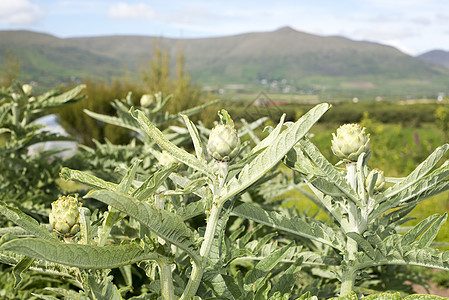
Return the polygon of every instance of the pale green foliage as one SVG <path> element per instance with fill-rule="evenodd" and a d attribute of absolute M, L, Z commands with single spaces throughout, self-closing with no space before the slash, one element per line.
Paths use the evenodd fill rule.
<path fill-rule="evenodd" d="M 348 162 L 345 170 L 331 164 L 305 135 L 330 107 L 327 103 L 318 105 L 293 123 L 284 123 L 285 116 L 263 139 L 253 131 L 266 120 L 249 123 L 242 121 L 241 129 L 224 110 L 220 114 L 222 126 L 231 126 L 237 140 L 247 138 L 256 143 L 252 148 L 248 142 L 239 143 L 238 151 L 232 160 L 216 161 L 207 150 L 208 136 L 213 136 L 210 129 L 192 122 L 187 115 L 195 109 L 176 115 L 161 115 L 152 110 L 162 107 L 167 99 L 155 94 L 152 101 L 144 100 L 139 108 L 130 107 L 131 101 L 115 101 L 117 117 L 87 113 L 99 120 L 124 127 L 138 133 L 136 141 L 121 148 L 111 144 L 98 144 L 98 149 L 85 148 L 94 158 L 96 151 L 115 153 L 122 150 L 128 154 L 122 161 L 113 157 L 95 162 L 96 166 L 120 166 L 108 176 L 100 176 L 98 170 L 61 169 L 61 178 L 81 184 L 89 190 L 84 196 L 85 205 L 79 208 L 79 232 L 69 239 L 62 240 L 48 224 L 42 224 L 19 209 L 0 203 L 0 212 L 18 227 L 3 228 L 0 244 L 0 262 L 15 266 L 14 274 L 20 284 L 28 269 L 66 276 L 79 288 L 79 293 L 61 288 L 46 289 L 53 294 L 78 299 L 121 299 L 136 291 L 136 299 L 292 299 L 312 299 L 337 296 L 336 288 L 340 286 L 341 299 L 360 299 L 352 290 L 355 278 L 366 268 L 389 264 L 398 265 L 416 265 L 449 270 L 449 253 L 431 248 L 431 244 L 447 216 L 433 215 L 422 221 L 402 235 L 396 229 L 408 220 L 407 215 L 420 201 L 448 189 L 449 163 L 439 164 L 449 146 L 444 144 L 433 153 L 407 177 L 393 180 L 368 167 L 369 138 L 362 129 L 356 130 L 356 157 L 348 153 L 342 158 Z M 278 205 L 285 191 L 296 189 L 304 191 L 304 184 L 313 192 L 304 194 L 327 213 L 333 222 L 320 221 L 304 213 Z M 185 127 L 172 125 L 163 131 L 159 126 L 171 118 L 182 120 Z M 283 162 L 294 171 L 294 180 L 277 168 Z M 365 299 L 400 299 L 397 294 L 379 294 Z M 116 280 L 113 268 L 118 268 L 124 280 Z M 384 190 L 385 181 L 394 183 Z M 346 148 L 336 141 L 339 151 Z M 39 292 L 40 298 L 52 297 Z M 138 280 L 134 273 L 147 278 Z M 305 278 L 312 278 L 306 283 L 300 281 Z"/>

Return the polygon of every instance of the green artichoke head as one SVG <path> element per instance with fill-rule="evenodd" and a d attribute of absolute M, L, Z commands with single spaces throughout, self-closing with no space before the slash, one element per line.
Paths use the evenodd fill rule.
<path fill-rule="evenodd" d="M 207 147 L 208 151 L 213 158 L 218 161 L 224 162 L 228 162 L 234 158 L 238 154 L 240 147 L 240 140 L 234 126 L 233 120 L 230 117 L 226 110 L 222 110 L 219 114 L 221 120 L 221 124 L 219 124 L 212 129 L 209 138 Z"/>
<path fill-rule="evenodd" d="M 332 146 L 332 150 L 335 155 L 342 160 L 348 162 L 353 162 L 357 161 L 358 157 L 362 153 L 368 154 L 370 150 L 370 139 L 369 135 L 365 131 L 366 129 L 357 124 L 345 124 L 338 128 L 336 133 L 337 134 L 333 133 Z"/>
<path fill-rule="evenodd" d="M 154 97 L 152 95 L 148 94 L 143 94 L 140 100 L 140 105 L 143 107 L 149 107 L 154 101 Z"/>
<path fill-rule="evenodd" d="M 376 194 L 384 191 L 386 186 L 385 176 L 384 175 L 383 171 L 382 171 L 378 169 L 372 169 L 366 178 L 365 183 L 367 188 L 368 188 L 373 184 L 374 184 L 374 186 L 373 193 Z M 374 183 L 373 182 L 375 179 Z"/>
<path fill-rule="evenodd" d="M 22 84 L 22 88 L 23 92 L 27 95 L 30 95 L 33 88 L 33 86 L 29 84 L 24 84 L 23 86 Z"/>
<path fill-rule="evenodd" d="M 52 210 L 49 216 L 49 222 L 52 226 L 55 231 L 64 236 L 72 236 L 76 234 L 80 230 L 79 221 L 79 208 L 81 205 L 78 200 L 76 196 L 62 196 L 52 203 L 51 202 Z"/>

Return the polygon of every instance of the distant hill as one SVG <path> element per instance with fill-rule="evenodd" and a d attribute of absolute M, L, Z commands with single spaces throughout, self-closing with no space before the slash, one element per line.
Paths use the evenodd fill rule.
<path fill-rule="evenodd" d="M 180 50 L 185 54 L 186 69 L 194 79 L 206 85 L 224 86 L 230 84 L 251 84 L 258 85 L 262 81 L 268 82 L 283 80 L 297 90 L 306 88 L 355 91 L 367 91 L 375 93 L 411 94 L 423 91 L 437 92 L 448 86 L 448 70 L 403 53 L 392 47 L 370 42 L 355 41 L 337 36 L 324 37 L 296 31 L 288 26 L 271 32 L 260 32 L 213 38 L 189 39 L 177 39 L 146 36 L 109 36 L 62 39 L 46 34 L 24 31 L 0 31 L 0 64 L 3 63 L 5 51 L 10 51 L 20 59 L 22 72 L 26 80 L 34 80 L 45 85 L 76 78 L 110 79 L 116 77 L 120 78 L 126 75 L 138 77 L 139 68 L 148 66 L 156 42 L 170 53 L 174 62 Z"/>
<path fill-rule="evenodd" d="M 442 66 L 446 68 L 449 68 L 449 51 L 439 50 L 434 50 L 427 52 L 420 55 L 417 57 L 427 62 L 431 63 L 435 65 Z"/>

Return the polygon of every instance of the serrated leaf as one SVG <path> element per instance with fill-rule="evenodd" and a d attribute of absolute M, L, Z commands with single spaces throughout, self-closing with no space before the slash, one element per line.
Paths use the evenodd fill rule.
<path fill-rule="evenodd" d="M 26 257 L 25 257 L 21 259 L 21 260 L 18 264 L 14 266 L 12 273 L 14 278 L 14 288 L 19 288 L 23 278 L 22 276 L 24 271 L 28 270 L 31 265 L 34 261 L 34 258 Z"/>
<path fill-rule="evenodd" d="M 196 157 L 182 149 L 178 147 L 168 140 L 158 128 L 152 123 L 148 119 L 141 111 L 130 108 L 130 114 L 137 120 L 144 132 L 146 134 L 156 143 L 163 149 L 167 151 L 172 156 L 180 161 L 196 170 L 201 172 L 211 178 L 215 178 L 215 176 L 208 166 L 200 161 Z"/>
<path fill-rule="evenodd" d="M 286 245 L 281 248 L 276 250 L 266 257 L 259 261 L 253 269 L 249 271 L 245 277 L 245 282 L 246 290 L 253 290 L 253 288 L 249 288 L 255 283 L 264 277 L 275 267 L 280 263 L 283 258 L 289 254 L 289 250 L 294 246 L 292 242 L 291 244 Z"/>
<path fill-rule="evenodd" d="M 370 258 L 373 259 L 375 258 L 375 251 L 372 245 L 364 238 L 359 234 L 355 232 L 347 232 L 346 235 L 352 239 L 357 242 L 357 243 Z"/>
<path fill-rule="evenodd" d="M 97 189 L 105 189 L 113 191 L 117 190 L 117 184 L 105 181 L 91 174 L 85 172 L 74 170 L 65 167 L 60 171 L 60 176 L 65 180 L 71 180 L 78 183 L 84 184 L 90 187 Z"/>
<path fill-rule="evenodd" d="M 411 244 L 413 242 L 434 222 L 438 219 L 439 215 L 435 214 L 433 215 L 428 217 L 424 220 L 420 222 L 411 229 L 406 233 L 404 235 L 401 240 L 401 246 L 404 247 Z"/>
<path fill-rule="evenodd" d="M 144 260 L 156 260 L 161 258 L 161 255 L 155 252 L 150 252 L 136 245 L 111 245 L 99 247 L 99 246 L 75 244 L 71 244 L 35 238 L 21 238 L 9 241 L 1 245 L 0 249 L 4 251 L 9 251 L 37 259 L 44 260 L 69 266 L 77 267 L 83 269 L 106 269 L 115 268 L 126 265 L 135 263 Z"/>
<path fill-rule="evenodd" d="M 328 228 L 323 231 L 316 230 L 309 224 L 297 217 L 293 218 L 285 216 L 273 211 L 265 211 L 262 207 L 247 203 L 243 203 L 238 205 L 232 210 L 232 214 L 244 218 L 255 221 L 255 222 L 269 226 L 273 228 L 285 231 L 298 236 L 323 243 L 332 247 L 340 248 L 341 246 L 337 241 L 329 238 L 329 237 L 323 233 L 332 229 Z M 320 225 L 324 227 L 324 224 Z"/>
<path fill-rule="evenodd" d="M 191 258 L 197 262 L 201 261 L 199 255 L 194 246 L 193 235 L 192 231 L 186 226 L 180 216 L 160 208 L 154 205 L 142 202 L 130 196 L 121 194 L 115 192 L 103 190 L 104 191 L 95 191 L 85 196 L 103 202 L 135 219 L 162 238 L 187 252 Z"/>
<path fill-rule="evenodd" d="M 446 221 L 447 217 L 447 213 L 445 213 L 437 219 L 430 226 L 421 236 L 418 242 L 418 247 L 420 248 L 424 248 L 430 246 L 430 245 L 437 235 L 441 227 Z"/>
<path fill-rule="evenodd" d="M 391 294 L 392 293 L 378 293 L 363 297 L 361 300 L 401 300 L 402 298 L 399 292 Z"/>
<path fill-rule="evenodd" d="M 310 158 L 317 166 L 323 173 L 329 181 L 336 186 L 352 201 L 360 207 L 363 207 L 362 202 L 359 196 L 356 191 L 352 188 L 346 180 L 342 173 L 338 172 L 334 167 L 321 153 L 315 145 L 306 139 L 303 139 L 299 142 L 302 148 Z"/>
<path fill-rule="evenodd" d="M 425 295 L 416 294 L 412 295 L 409 295 L 402 299 L 407 300 L 442 300 L 447 299 L 446 297 L 442 297 L 435 295 Z"/>
<path fill-rule="evenodd" d="M 0 201 L 0 213 L 7 217 L 11 221 L 25 230 L 29 233 L 37 237 L 45 239 L 54 240 L 58 239 L 50 233 L 47 229 L 39 224 L 40 223 L 30 216 L 24 213 L 19 209 L 7 205 L 2 201 Z"/>
<path fill-rule="evenodd" d="M 130 118 L 130 119 L 126 118 L 126 119 L 116 117 L 97 113 L 84 109 L 83 111 L 89 116 L 95 119 L 105 123 L 125 128 L 138 132 L 140 131 L 140 128 L 135 120 Z"/>
<path fill-rule="evenodd" d="M 33 113 L 37 113 L 50 108 L 55 108 L 63 105 L 69 103 L 75 102 L 81 100 L 85 97 L 84 95 L 77 97 L 78 95 L 86 86 L 83 84 L 79 85 L 72 89 L 59 95 L 49 94 L 38 97 L 36 101 L 30 102 L 22 108 L 25 110 Z"/>
<path fill-rule="evenodd" d="M 284 131 L 253 160 L 249 164 L 244 167 L 237 178 L 235 177 L 229 181 L 223 194 L 220 195 L 220 201 L 225 202 L 249 187 L 263 176 L 277 164 L 295 145 L 330 107 L 328 103 L 324 103 L 316 106 L 303 116 L 296 122 Z"/>
<path fill-rule="evenodd" d="M 446 144 L 439 147 L 431 154 L 413 171 L 405 178 L 391 187 L 384 191 L 384 195 L 389 198 L 397 194 L 411 186 L 418 181 L 433 168 L 448 150 L 449 148 L 449 144 Z"/>
<path fill-rule="evenodd" d="M 124 194 L 128 194 L 133 182 L 138 168 L 142 160 L 136 160 L 128 169 L 126 174 L 122 179 L 117 187 L 117 192 Z"/>
<path fill-rule="evenodd" d="M 93 300 L 88 297 L 74 291 L 61 288 L 57 288 L 47 287 L 44 289 L 53 292 L 57 294 L 65 297 L 65 299 L 82 300 Z"/>
<path fill-rule="evenodd" d="M 157 191 L 157 190 L 164 182 L 176 168 L 177 168 L 178 164 L 174 163 L 160 169 L 155 172 L 147 179 L 132 193 L 132 197 L 133 197 L 139 200 L 145 200 Z"/>
<path fill-rule="evenodd" d="M 186 115 L 181 114 L 181 116 L 184 120 L 184 121 L 192 139 L 197 158 L 204 163 L 206 163 L 205 159 L 204 148 L 197 129 L 193 123 Z"/>

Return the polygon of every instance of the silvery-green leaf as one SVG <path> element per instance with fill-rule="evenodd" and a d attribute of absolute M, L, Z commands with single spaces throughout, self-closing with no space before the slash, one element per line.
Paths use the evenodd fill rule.
<path fill-rule="evenodd" d="M 161 255 L 155 252 L 150 252 L 134 244 L 126 245 L 95 246 L 91 245 L 72 244 L 55 241 L 36 238 L 19 238 L 8 241 L 0 246 L 0 250 L 13 252 L 37 259 L 85 269 L 95 269 L 116 268 L 121 266 L 135 263 L 144 260 L 156 260 L 161 258 Z"/>
<path fill-rule="evenodd" d="M 402 247 L 404 247 L 410 244 L 416 240 L 426 229 L 440 217 L 437 213 L 433 215 L 428 217 L 424 220 L 420 222 L 411 229 L 406 233 L 402 236 L 401 243 Z"/>
<path fill-rule="evenodd" d="M 197 129 L 193 123 L 186 115 L 181 114 L 180 116 L 184 119 L 184 121 L 192 139 L 196 154 L 197 158 L 204 163 L 206 163 L 205 159 L 204 148 Z"/>
<path fill-rule="evenodd" d="M 2 214 L 11 221 L 17 225 L 21 227 L 29 233 L 37 237 L 50 240 L 57 240 L 57 238 L 50 233 L 44 226 L 39 224 L 40 223 L 30 216 L 22 212 L 20 209 L 6 205 L 4 202 L 0 201 L 0 213 Z"/>
<path fill-rule="evenodd" d="M 132 130 L 138 132 L 139 132 L 140 128 L 138 126 L 137 122 L 133 119 L 125 119 L 113 116 L 105 115 L 93 112 L 86 109 L 82 110 L 89 116 L 95 119 L 108 124 L 114 125 Z"/>
<path fill-rule="evenodd" d="M 359 246 L 363 249 L 364 253 L 370 257 L 370 258 L 375 259 L 375 251 L 372 245 L 363 237 L 359 234 L 355 232 L 347 232 L 346 235 L 355 241 L 356 241 Z"/>
<path fill-rule="evenodd" d="M 310 158 L 324 174 L 328 180 L 340 189 L 346 196 L 360 207 L 363 205 L 360 198 L 356 191 L 352 188 L 346 180 L 342 173 L 338 172 L 331 163 L 328 162 L 326 158 L 322 155 L 315 145 L 306 139 L 302 139 L 300 142 L 302 149 Z"/>
<path fill-rule="evenodd" d="M 130 196 L 121 194 L 115 192 L 103 190 L 104 191 L 95 191 L 85 196 L 91 198 L 92 198 L 107 204 L 123 213 L 124 213 L 135 219 L 162 238 L 187 252 L 191 258 L 198 262 L 200 261 L 199 254 L 194 246 L 193 233 L 184 223 L 180 216 L 160 208 L 160 207 L 140 201 Z"/>
<path fill-rule="evenodd" d="M 190 116 L 196 114 L 200 112 L 206 108 L 219 102 L 221 100 L 216 99 L 201 105 L 190 108 L 182 111 L 174 115 L 170 115 L 163 120 L 159 122 L 158 122 L 157 126 L 162 125 L 178 119 L 182 115 Z"/>
<path fill-rule="evenodd" d="M 145 200 L 157 191 L 157 190 L 172 173 L 176 168 L 179 164 L 174 163 L 160 169 L 155 172 L 140 185 L 131 195 L 135 198 L 139 200 Z"/>
<path fill-rule="evenodd" d="M 257 263 L 255 267 L 246 274 L 245 279 L 245 289 L 250 290 L 254 289 L 254 284 L 262 278 L 267 274 L 281 262 L 284 257 L 289 255 L 289 251 L 294 247 L 293 243 L 286 245 L 281 248 L 276 250 L 266 257 Z"/>
<path fill-rule="evenodd" d="M 39 96 L 36 101 L 27 103 L 28 104 L 24 106 L 24 110 L 29 111 L 27 112 L 37 113 L 50 108 L 53 108 L 61 106 L 67 103 L 74 102 L 78 101 L 84 98 L 86 96 L 77 96 L 86 86 L 83 84 L 59 95 L 50 95 L 50 97 L 43 96 Z"/>
<path fill-rule="evenodd" d="M 167 151 L 171 155 L 175 158 L 196 170 L 203 173 L 209 177 L 214 178 L 215 176 L 208 166 L 200 161 L 196 157 L 182 149 L 178 147 L 168 140 L 159 129 L 155 127 L 141 111 L 135 110 L 131 107 L 130 113 L 138 122 L 145 133 L 155 142 L 163 149 Z"/>
<path fill-rule="evenodd" d="M 124 194 L 128 194 L 128 193 L 131 188 L 133 180 L 134 181 L 137 170 L 142 160 L 136 160 L 129 168 L 127 171 L 126 175 L 123 177 L 121 181 L 117 187 L 117 192 Z"/>
<path fill-rule="evenodd" d="M 96 189 L 105 189 L 113 191 L 117 190 L 117 184 L 105 181 L 91 174 L 82 171 L 74 170 L 65 167 L 60 171 L 60 176 L 65 180 L 70 180 L 87 185 Z"/>
<path fill-rule="evenodd" d="M 384 191 L 384 195 L 387 197 L 391 197 L 406 189 L 421 179 L 425 175 L 434 167 L 447 151 L 449 148 L 449 144 L 446 144 L 439 147 L 422 162 L 415 170 L 402 180 Z"/>
<path fill-rule="evenodd" d="M 430 226 L 421 236 L 418 242 L 417 247 L 421 248 L 425 248 L 429 246 L 431 246 L 430 245 L 437 235 L 441 227 L 446 221 L 447 217 L 447 213 L 445 213 L 437 219 Z"/>
<path fill-rule="evenodd" d="M 32 258 L 25 256 L 18 264 L 14 266 L 12 273 L 14 278 L 14 288 L 19 288 L 23 278 L 22 276 L 25 271 L 29 269 L 31 265 L 34 261 L 34 258 Z"/>
<path fill-rule="evenodd" d="M 318 120 L 330 107 L 328 103 L 324 103 L 316 106 L 303 116 L 296 122 L 276 137 L 257 157 L 244 167 L 237 178 L 235 177 L 228 182 L 226 189 L 220 196 L 220 197 L 223 202 L 233 197 L 246 189 L 258 180 L 282 160 L 284 157 Z"/>
<path fill-rule="evenodd" d="M 74 291 L 65 289 L 63 288 L 58 288 L 46 287 L 45 290 L 50 291 L 54 293 L 62 296 L 66 299 L 81 300 L 93 300 L 88 297 Z M 48 299 L 46 298 L 41 298 L 44 299 L 49 300 L 53 298 Z"/>
<path fill-rule="evenodd" d="M 274 211 L 267 211 L 256 205 L 248 203 L 243 203 L 238 205 L 232 210 L 232 214 L 244 218 L 254 221 L 261 224 L 269 226 L 276 229 L 285 231 L 298 236 L 323 243 L 341 250 L 341 244 L 338 240 L 337 235 L 331 228 L 321 223 L 321 224 L 316 223 L 312 225 L 297 217 L 292 218 L 280 214 Z"/>

